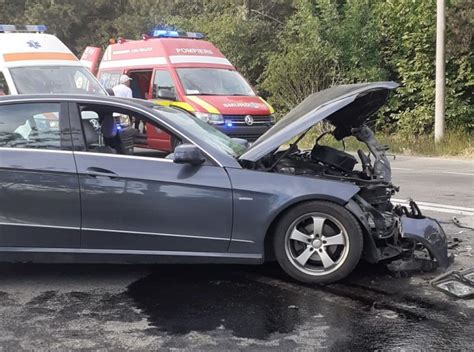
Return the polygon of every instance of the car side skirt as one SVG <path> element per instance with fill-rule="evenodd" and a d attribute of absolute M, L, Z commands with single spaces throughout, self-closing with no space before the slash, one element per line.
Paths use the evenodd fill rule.
<path fill-rule="evenodd" d="M 196 264 L 200 263 L 205 264 L 259 264 L 263 263 L 263 254 L 231 253 L 199 252 L 139 250 L 105 249 L 54 248 L 9 247 L 0 247 L 0 262 L 17 263 L 93 263 L 116 264 Z"/>

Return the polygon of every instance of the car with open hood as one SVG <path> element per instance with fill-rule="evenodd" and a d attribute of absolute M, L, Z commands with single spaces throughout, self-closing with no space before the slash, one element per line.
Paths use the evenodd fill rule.
<path fill-rule="evenodd" d="M 302 282 L 325 283 L 337 281 L 348 275 L 361 259 L 374 263 L 426 254 L 436 266 L 445 267 L 449 265 L 446 235 L 437 221 L 422 215 L 414 201 L 407 207 L 392 204 L 391 198 L 399 189 L 392 183 L 390 163 L 386 155 L 387 147 L 380 144 L 367 124 L 368 119 L 379 110 L 397 84 L 389 81 L 338 86 L 314 93 L 279 121 L 253 144 L 227 136 L 200 119 L 185 112 L 144 101 L 81 95 L 13 96 L 0 99 L 0 261 L 160 263 L 236 263 L 257 264 L 276 259 L 287 274 Z M 116 123 L 116 114 L 140 119 L 179 141 L 170 153 L 134 147 L 132 127 L 124 127 Z M 313 148 L 302 151 L 297 144 L 321 121 L 332 127 L 326 131 L 339 140 L 352 136 L 364 143 L 367 149 L 358 151 L 358 160 L 351 154 L 322 144 L 322 136 L 316 138 Z"/>

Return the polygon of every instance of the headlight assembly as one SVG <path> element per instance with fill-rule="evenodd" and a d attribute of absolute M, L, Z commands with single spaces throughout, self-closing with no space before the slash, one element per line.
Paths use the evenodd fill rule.
<path fill-rule="evenodd" d="M 220 114 L 216 114 L 200 112 L 194 112 L 194 115 L 198 118 L 212 125 L 219 125 L 224 124 L 224 120 L 222 115 Z"/>

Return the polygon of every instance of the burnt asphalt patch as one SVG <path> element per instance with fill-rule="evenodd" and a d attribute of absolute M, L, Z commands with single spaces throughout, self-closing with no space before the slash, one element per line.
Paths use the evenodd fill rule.
<path fill-rule="evenodd" d="M 300 321 L 299 313 L 297 309 L 288 308 L 300 303 L 297 298 L 278 288 L 274 288 L 270 295 L 267 285 L 243 279 L 235 271 L 214 267 L 191 268 L 185 267 L 168 267 L 157 269 L 156 272 L 130 285 L 127 292 L 129 296 L 133 298 L 138 308 L 148 315 L 150 323 L 161 330 L 173 334 L 186 334 L 192 331 L 204 332 L 222 329 L 229 329 L 234 336 L 246 338 L 265 339 L 274 333 L 288 333 L 294 330 Z"/>

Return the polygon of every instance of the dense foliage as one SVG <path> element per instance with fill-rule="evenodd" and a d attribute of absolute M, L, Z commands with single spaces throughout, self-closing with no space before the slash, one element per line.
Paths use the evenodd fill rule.
<path fill-rule="evenodd" d="M 0 23 L 44 23 L 79 55 L 86 45 L 106 45 L 109 38 L 120 36 L 133 39 L 157 24 L 163 23 L 175 25 L 184 30 L 203 32 L 275 107 L 280 114 L 285 112 L 309 94 L 335 84 L 379 80 L 394 80 L 402 85 L 384 112 L 376 120 L 379 130 L 407 134 L 432 133 L 434 117 L 434 81 L 436 5 L 434 0 L 238 0 L 20 0 L 11 1 L 0 0 Z M 474 77 L 473 36 L 474 6 L 472 0 L 447 0 L 447 124 L 449 129 L 470 132 L 474 130 Z"/>

